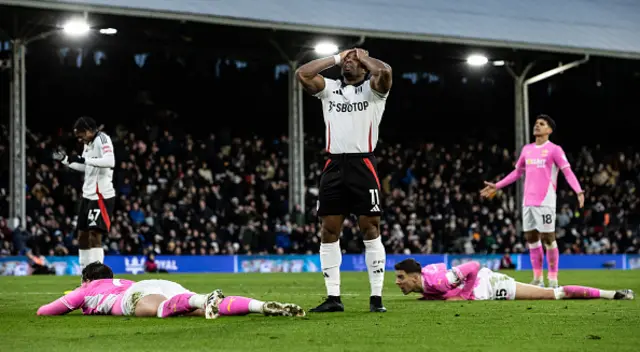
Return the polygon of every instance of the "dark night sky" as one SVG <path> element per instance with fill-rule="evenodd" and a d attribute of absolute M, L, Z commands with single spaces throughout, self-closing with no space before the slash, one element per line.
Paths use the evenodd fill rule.
<path fill-rule="evenodd" d="M 53 38 L 30 45 L 28 53 L 28 128 L 52 134 L 58 127 L 69 128 L 73 120 L 81 114 L 91 115 L 104 122 L 133 121 L 147 108 L 135 102 L 141 91 L 147 91 L 155 104 L 153 109 L 170 109 L 180 114 L 177 123 L 202 133 L 229 127 L 235 134 L 256 133 L 274 135 L 287 133 L 287 78 L 285 73 L 275 80 L 275 67 L 286 62 L 270 41 L 276 41 L 291 58 L 319 37 L 312 34 L 227 27 L 174 21 L 147 20 L 90 14 L 90 20 L 98 26 L 118 28 L 119 34 L 112 37 L 93 35 L 86 39 Z M 513 80 L 502 67 L 470 68 L 463 61 L 469 53 L 480 51 L 492 58 L 513 61 L 518 66 L 533 60 L 538 61 L 531 75 L 580 58 L 580 56 L 414 42 L 367 39 L 363 45 L 372 55 L 389 63 L 394 69 L 394 84 L 381 127 L 381 138 L 388 140 L 452 142 L 464 142 L 470 138 L 482 139 L 513 147 Z M 570 148 L 599 144 L 614 150 L 638 144 L 636 134 L 640 127 L 640 63 L 636 61 L 592 57 L 589 63 L 534 85 L 530 91 L 532 116 L 544 112 L 555 118 L 559 128 L 553 139 Z M 61 22 L 67 14 L 4 7 L 0 7 L 0 27 L 11 36 L 21 33 L 35 34 Z M 305 97 L 305 132 L 322 136 L 324 130 L 319 101 L 310 97 Z M 0 123 L 8 124 L 9 85 L 8 72 L 0 74 Z M 336 38 L 343 46 L 358 39 L 344 37 Z M 75 65 L 80 47 L 83 55 L 82 68 Z M 135 55 L 146 59 L 143 68 L 136 66 Z M 95 54 L 104 55 L 99 66 L 95 62 Z M 8 51 L 2 50 L 0 59 L 8 59 Z M 327 76 L 337 75 L 336 71 L 328 71 Z M 418 77 L 415 83 L 407 77 Z M 242 67 L 236 69 L 236 59 Z M 66 52 L 66 63 L 61 57 Z"/>

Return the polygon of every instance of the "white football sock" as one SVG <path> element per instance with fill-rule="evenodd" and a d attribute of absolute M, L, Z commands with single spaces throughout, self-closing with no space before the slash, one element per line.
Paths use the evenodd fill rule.
<path fill-rule="evenodd" d="M 188 302 L 191 307 L 195 309 L 204 309 L 206 304 L 206 300 L 208 295 L 202 294 L 195 294 L 190 297 Z"/>
<path fill-rule="evenodd" d="M 170 301 L 168 300 L 163 300 L 159 305 L 157 309 L 157 313 L 156 314 L 158 318 L 162 318 L 163 316 L 163 309 L 165 302 Z"/>
<path fill-rule="evenodd" d="M 102 247 L 95 247 L 97 248 L 92 248 L 88 250 L 90 254 L 89 255 L 90 261 L 88 264 L 95 262 L 105 263 L 104 262 L 104 251 Z"/>
<path fill-rule="evenodd" d="M 606 299 L 614 299 L 614 298 L 616 291 L 606 290 L 599 290 L 600 294 L 600 297 Z"/>
<path fill-rule="evenodd" d="M 79 264 L 82 270 L 83 269 L 87 266 L 87 265 L 91 263 L 91 249 L 79 249 Z"/>
<path fill-rule="evenodd" d="M 251 313 L 263 313 L 263 307 L 265 302 L 253 299 L 250 300 L 248 308 Z"/>
<path fill-rule="evenodd" d="M 386 251 L 379 235 L 375 240 L 363 241 L 365 246 L 365 260 L 368 271 L 371 289 L 371 296 L 382 296 L 382 291 L 384 280 L 384 274 L 386 259 Z"/>
<path fill-rule="evenodd" d="M 320 258 L 321 266 L 325 280 L 325 284 L 327 289 L 327 294 L 330 296 L 340 296 L 340 267 L 342 260 L 342 256 L 339 241 L 331 243 L 321 243 L 320 250 Z"/>

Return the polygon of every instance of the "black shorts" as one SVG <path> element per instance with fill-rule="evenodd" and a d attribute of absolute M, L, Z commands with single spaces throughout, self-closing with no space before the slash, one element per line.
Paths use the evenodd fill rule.
<path fill-rule="evenodd" d="M 77 226 L 77 230 L 81 231 L 94 230 L 100 230 L 107 233 L 110 229 L 112 216 L 115 204 L 116 197 L 111 198 L 107 199 L 90 200 L 85 198 L 82 198 L 78 215 Z"/>
<path fill-rule="evenodd" d="M 373 153 L 363 154 L 331 154 L 326 162 L 320 179 L 319 196 L 317 207 L 318 216 L 335 215 L 377 216 L 381 216 L 381 192 L 379 179 L 377 173 L 377 162 Z"/>

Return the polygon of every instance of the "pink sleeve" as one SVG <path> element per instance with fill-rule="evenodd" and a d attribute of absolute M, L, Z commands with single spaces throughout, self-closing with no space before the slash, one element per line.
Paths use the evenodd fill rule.
<path fill-rule="evenodd" d="M 560 146 L 556 146 L 555 150 L 554 148 L 553 159 L 554 163 L 561 169 L 568 183 L 575 193 L 581 193 L 582 189 L 575 175 L 571 169 L 565 153 Z"/>
<path fill-rule="evenodd" d="M 524 173 L 524 169 L 521 169 L 517 168 L 514 170 L 508 175 L 504 178 L 495 184 L 497 189 L 501 189 L 511 184 L 519 179 Z"/>
<path fill-rule="evenodd" d="M 526 164 L 524 154 L 525 156 L 525 148 L 523 147 L 520 154 L 515 166 L 516 170 L 520 170 L 525 171 L 526 169 Z"/>
<path fill-rule="evenodd" d="M 553 160 L 554 162 L 558 167 L 560 170 L 570 167 L 570 163 L 569 163 L 565 153 L 561 147 L 556 145 L 553 152 Z"/>
<path fill-rule="evenodd" d="M 66 314 L 72 311 L 69 307 L 62 302 L 62 297 L 60 299 L 40 307 L 37 312 L 37 315 L 42 316 L 46 316 L 61 315 Z"/>
<path fill-rule="evenodd" d="M 436 263 L 431 265 L 434 271 L 442 271 L 446 272 L 447 271 L 446 264 L 444 263 Z"/>
<path fill-rule="evenodd" d="M 515 170 L 514 170 L 503 179 L 496 183 L 496 188 L 501 189 L 511 184 L 519 179 L 524 173 L 526 169 L 524 153 L 524 146 L 517 161 L 515 166 Z"/>
<path fill-rule="evenodd" d="M 582 193 L 583 191 L 575 175 L 570 167 L 565 167 L 567 168 L 562 169 L 562 171 L 568 183 L 575 193 Z"/>
<path fill-rule="evenodd" d="M 461 294 L 462 296 L 467 295 L 475 288 L 475 284 L 477 279 L 477 275 L 481 267 L 480 263 L 476 261 L 469 261 L 469 262 L 459 265 L 451 269 L 456 273 L 456 275 L 462 280 L 464 284 Z"/>
<path fill-rule="evenodd" d="M 83 287 L 80 287 L 68 294 L 50 303 L 39 308 L 36 315 L 58 315 L 65 314 L 76 309 L 80 308 L 84 302 L 85 291 Z"/>
<path fill-rule="evenodd" d="M 39 308 L 36 315 L 59 315 L 64 314 L 82 307 L 84 301 L 85 293 L 85 289 L 82 287 L 80 287 L 68 294 L 50 303 Z"/>

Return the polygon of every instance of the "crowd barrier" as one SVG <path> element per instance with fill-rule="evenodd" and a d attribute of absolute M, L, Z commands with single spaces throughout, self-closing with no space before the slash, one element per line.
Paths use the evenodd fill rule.
<path fill-rule="evenodd" d="M 319 272 L 321 267 L 319 255 L 286 255 L 248 256 L 244 255 L 224 256 L 160 256 L 155 257 L 158 268 L 173 273 L 228 273 Z M 640 255 L 560 255 L 560 269 L 640 269 Z M 407 258 L 414 258 L 424 265 L 443 262 L 450 267 L 472 260 L 478 261 L 484 266 L 494 270 L 499 270 L 503 255 L 457 255 L 440 254 L 436 255 L 387 255 L 386 271 L 393 270 L 395 263 Z M 111 267 L 115 274 L 140 274 L 144 272 L 145 256 L 105 256 L 105 263 Z M 31 274 L 31 268 L 27 257 L 0 257 L 0 276 L 23 276 Z M 77 257 L 46 257 L 57 275 L 79 275 L 81 271 Z M 341 271 L 366 271 L 365 255 L 343 255 Z M 532 270 L 528 254 L 515 254 L 510 256 L 516 270 Z"/>

